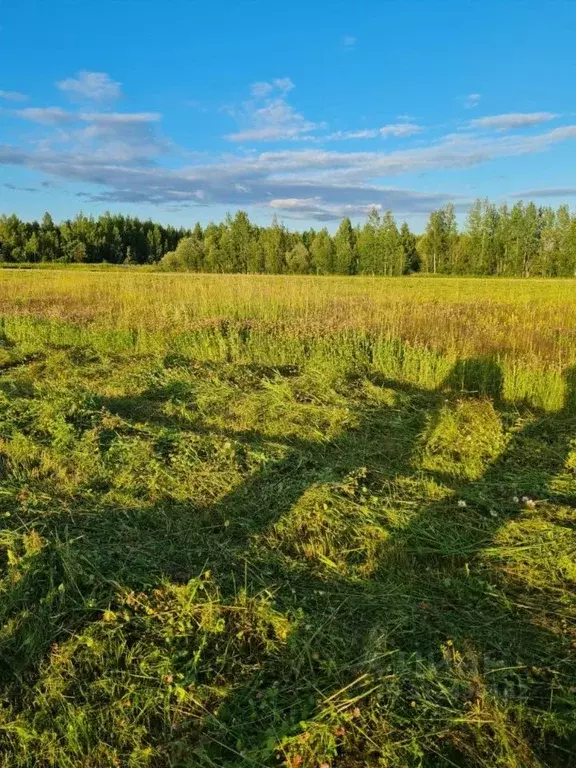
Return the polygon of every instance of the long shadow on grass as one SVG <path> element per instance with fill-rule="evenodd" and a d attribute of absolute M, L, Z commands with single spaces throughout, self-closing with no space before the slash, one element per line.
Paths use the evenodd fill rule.
<path fill-rule="evenodd" d="M 505 556 L 499 553 L 498 533 L 516 518 L 530 516 L 534 498 L 553 516 L 553 507 L 544 500 L 574 505 L 576 498 L 551 492 L 550 480 L 562 470 L 576 432 L 575 370 L 568 371 L 566 405 L 559 413 L 541 416 L 514 433 L 504 452 L 476 479 L 467 481 L 444 471 L 425 470 L 418 479 L 434 480 L 443 488 L 444 498 L 386 526 L 386 514 L 365 514 L 371 492 L 381 497 L 386 488 L 417 474 L 412 463 L 424 430 L 431 431 L 449 388 L 472 395 L 475 389 L 489 393 L 501 418 L 511 415 L 502 402 L 502 372 L 492 361 L 473 359 L 458 364 L 438 393 L 429 393 L 404 385 L 410 401 L 399 417 L 393 408 L 365 412 L 359 425 L 325 446 L 297 443 L 292 457 L 252 480 L 218 504 L 213 515 L 232 528 L 221 544 L 232 556 L 219 575 L 221 585 L 233 573 L 234 588 L 246 582 L 251 590 L 273 589 L 277 605 L 288 613 L 303 609 L 305 618 L 293 643 L 291 677 L 278 683 L 276 665 L 265 667 L 229 699 L 214 730 L 220 743 L 230 734 L 257 755 L 272 733 L 276 739 L 298 732 L 301 722 L 320 716 L 340 737 L 342 751 L 362 755 L 362 760 L 384 758 L 375 745 L 391 737 L 403 742 L 411 729 L 425 752 L 457 766 L 508 760 L 517 752 L 522 765 L 536 765 L 538 752 L 551 766 L 564 763 L 574 729 L 569 692 L 576 682 L 576 668 L 570 662 L 573 633 L 557 619 L 566 597 L 557 590 L 530 586 L 508 570 Z M 330 695 L 356 680 L 360 682 L 346 693 L 352 703 L 361 700 L 367 687 L 382 680 L 380 714 L 387 727 L 379 734 L 365 735 L 375 714 L 370 704 L 368 720 L 349 729 L 357 735 L 348 737 L 326 702 Z M 321 495 L 304 500 L 316 483 L 330 482 L 349 514 L 332 520 L 347 530 L 322 530 L 330 511 L 313 511 L 314 504 L 322 510 Z M 217 761 L 240 765 L 229 754 L 233 741 L 209 754 Z M 275 687 L 275 708 L 258 704 L 261 691 Z M 429 738 L 430 714 L 440 733 L 446 727 L 446 742 L 438 741 L 438 731 Z M 245 535 L 256 535 L 253 546 L 244 551 Z M 306 754 L 305 740 L 291 754 Z M 414 725 L 423 713 L 423 733 Z M 378 540 L 383 522 L 389 536 Z M 332 550 L 321 541 L 333 537 Z M 484 733 L 478 734 L 478 722 L 484 720 Z M 462 724 L 448 728 L 451 717 Z M 508 544 L 521 550 L 524 541 Z M 523 710 L 532 713 L 522 722 Z"/>
<path fill-rule="evenodd" d="M 88 500 L 53 519 L 52 544 L 3 598 L 0 679 L 6 688 L 30 683 L 50 644 L 80 630 L 115 599 L 116 586 L 147 591 L 166 577 L 182 583 L 208 569 L 226 601 L 234 599 L 241 590 L 272 595 L 278 610 L 299 620 L 287 647 L 289 676 L 286 659 L 265 659 L 247 681 L 235 687 L 222 708 L 206 721 L 205 765 L 251 765 L 238 756 L 239 751 L 263 756 L 268 742 L 299 733 L 301 721 L 316 718 L 327 696 L 359 679 L 346 695 L 357 694 L 361 719 L 363 707 L 380 714 L 388 733 L 361 736 L 378 727 L 367 722 L 339 733 L 340 749 L 361 755 L 362 765 L 377 759 L 379 740 L 398 739 L 417 721 L 418 707 L 449 711 L 461 718 L 466 705 L 474 710 L 487 696 L 503 707 L 529 707 L 551 721 L 556 718 L 558 753 L 549 744 L 546 758 L 554 765 L 566 735 L 567 705 L 562 692 L 567 686 L 569 640 L 554 623 L 554 593 L 537 594 L 505 572 L 506 563 L 497 560 L 497 535 L 507 523 L 525 512 L 513 497 L 550 498 L 550 481 L 563 467 L 576 431 L 574 370 L 567 372 L 567 406 L 559 414 L 543 415 L 515 434 L 505 450 L 480 477 L 468 482 L 446 471 L 418 469 L 415 462 L 423 438 L 440 418 L 442 407 L 479 389 L 489 393 L 503 418 L 509 413 L 501 401 L 502 373 L 491 360 L 467 360 L 458 365 L 437 393 L 375 378 L 375 384 L 393 386 L 399 395 L 391 405 L 369 405 L 358 410 L 356 426 L 332 441 L 285 440 L 285 457 L 269 464 L 216 504 L 202 510 L 171 502 L 106 511 Z M 474 729 L 461 724 L 442 749 L 443 758 L 464 766 L 480 755 L 487 761 L 498 759 L 484 735 L 466 751 Z M 229 435 L 253 448 L 264 448 L 275 440 L 258 433 L 233 433 Z M 423 749 L 438 753 L 438 739 L 413 732 Z M 442 498 L 422 508 L 422 483 Z M 399 510 L 397 499 L 414 487 L 414 498 Z M 165 733 L 149 733 L 152 745 L 166 739 Z M 186 655 L 174 664 L 185 672 Z M 274 690 L 274 706 L 262 692 Z M 447 679 L 461 683 L 446 692 Z M 516 737 L 509 743 L 519 749 L 523 739 Z M 574 502 L 572 498 L 555 496 L 555 501 Z"/>

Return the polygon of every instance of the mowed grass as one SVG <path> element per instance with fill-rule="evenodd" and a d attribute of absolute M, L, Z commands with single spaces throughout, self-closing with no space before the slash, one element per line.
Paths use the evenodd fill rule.
<path fill-rule="evenodd" d="M 500 766 L 523 768 L 576 765 L 576 375 L 573 342 L 574 309 L 570 281 L 344 280 L 50 273 L 0 273 L 0 302 L 3 308 L 0 393 L 0 767 L 225 767 Z M 493 347 L 504 316 L 512 335 L 506 348 Z"/>

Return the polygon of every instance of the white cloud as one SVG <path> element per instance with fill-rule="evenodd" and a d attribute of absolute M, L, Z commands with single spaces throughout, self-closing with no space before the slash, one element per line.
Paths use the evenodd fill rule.
<path fill-rule="evenodd" d="M 157 113 L 81 113 L 80 118 L 87 123 L 86 127 L 76 133 L 75 138 L 80 144 L 81 148 L 88 144 L 103 157 L 120 158 L 124 163 L 133 159 L 144 160 L 148 163 L 151 158 L 166 152 L 171 144 L 156 133 L 155 125 L 162 117 Z"/>
<path fill-rule="evenodd" d="M 244 156 L 225 156 L 214 160 L 173 170 L 155 164 L 150 156 L 144 165 L 141 154 L 134 154 L 129 141 L 108 147 L 108 151 L 92 152 L 85 149 L 58 151 L 48 149 L 26 152 L 8 147 L 0 148 L 0 163 L 30 167 L 52 176 L 74 182 L 99 185 L 103 190 L 89 199 L 106 202 L 145 203 L 162 205 L 179 202 L 265 207 L 292 215 L 321 220 L 340 217 L 343 210 L 358 211 L 377 205 L 400 212 L 426 212 L 454 197 L 443 193 L 426 194 L 382 186 L 377 180 L 406 173 L 446 169 L 466 169 L 497 158 L 541 152 L 561 141 L 576 138 L 576 125 L 560 128 L 535 136 L 513 136 L 485 138 L 455 134 L 427 146 L 391 152 L 330 152 L 316 149 L 270 152 Z"/>
<path fill-rule="evenodd" d="M 354 48 L 357 42 L 357 38 L 355 36 L 349 35 L 345 35 L 342 42 L 344 48 L 348 50 L 350 50 Z"/>
<path fill-rule="evenodd" d="M 269 202 L 269 207 L 276 211 L 280 211 L 285 214 L 286 218 L 295 219 L 314 219 L 318 221 L 333 221 L 347 216 L 351 218 L 364 217 L 373 209 L 380 211 L 393 208 L 398 212 L 412 213 L 427 212 L 417 210 L 421 204 L 426 208 L 432 204 L 440 205 L 447 201 L 447 197 L 442 195 L 435 196 L 423 195 L 410 191 L 391 188 L 384 190 L 378 190 L 374 193 L 374 199 L 381 202 L 359 203 L 335 203 L 326 204 L 321 197 L 275 199 Z M 402 211 L 405 206 L 406 210 Z"/>
<path fill-rule="evenodd" d="M 270 210 L 285 211 L 288 216 L 326 221 L 339 218 L 345 210 L 347 215 L 359 215 L 375 205 L 401 212 L 427 212 L 453 198 L 443 193 L 424 193 L 408 190 L 385 188 L 369 183 L 370 172 L 364 172 L 364 181 L 350 183 L 331 178 L 330 171 L 348 163 L 352 160 L 342 153 L 329 153 L 312 151 L 267 153 L 246 157 L 223 157 L 207 164 L 200 164 L 173 170 L 151 163 L 143 164 L 138 157 L 124 156 L 120 150 L 116 154 L 74 149 L 64 151 L 45 148 L 40 151 L 23 152 L 9 147 L 0 147 L 0 163 L 28 167 L 71 183 L 97 185 L 103 190 L 99 193 L 78 192 L 82 199 L 107 203 L 182 204 L 257 206 Z M 358 166 L 369 163 L 370 154 L 356 153 Z M 318 170 L 326 171 L 323 177 Z"/>
<path fill-rule="evenodd" d="M 232 116 L 237 118 L 243 127 L 239 131 L 228 134 L 225 138 L 232 142 L 260 142 L 286 140 L 307 140 L 311 131 L 322 126 L 307 120 L 288 103 L 285 97 L 288 92 L 294 88 L 293 82 L 288 78 L 278 78 L 270 82 L 262 82 L 254 83 L 251 87 L 251 93 L 255 100 L 245 102 L 241 109 L 226 107 L 225 111 Z"/>
<path fill-rule="evenodd" d="M 140 124 L 157 122 L 161 120 L 161 116 L 159 113 L 147 112 L 139 113 L 81 113 L 77 116 L 83 121 L 88 122 L 92 122 L 104 125 L 133 124 Z"/>
<path fill-rule="evenodd" d="M 257 99 L 266 97 L 274 91 L 278 91 L 283 94 L 287 93 L 295 87 L 294 84 L 290 78 L 277 78 L 269 82 L 264 81 L 253 83 L 251 86 L 251 95 Z"/>
<path fill-rule="evenodd" d="M 472 109 L 478 106 L 482 96 L 478 93 L 472 93 L 463 98 L 463 102 L 464 108 L 468 109 Z"/>
<path fill-rule="evenodd" d="M 17 102 L 25 101 L 28 97 L 24 94 L 19 92 L 14 91 L 0 90 L 0 99 L 8 101 Z"/>
<path fill-rule="evenodd" d="M 506 131 L 526 127 L 534 126 L 558 118 L 558 114 L 547 112 L 536 112 L 534 113 L 509 113 L 484 117 L 470 121 L 469 126 L 475 128 L 479 128 L 492 129 L 498 131 Z"/>
<path fill-rule="evenodd" d="M 24 119 L 43 125 L 58 127 L 59 131 L 45 139 L 39 146 L 47 150 L 63 144 L 74 148 L 78 152 L 91 151 L 95 157 L 105 157 L 123 161 L 154 156 L 167 148 L 170 143 L 155 134 L 154 124 L 160 121 L 162 115 L 152 112 L 130 113 L 108 112 L 70 112 L 57 107 L 15 109 L 14 114 Z"/>
<path fill-rule="evenodd" d="M 286 77 L 287 78 L 276 78 L 273 82 L 274 87 L 283 93 L 286 93 L 292 90 L 295 86 L 293 82 L 290 78 Z"/>
<path fill-rule="evenodd" d="M 101 102 L 113 101 L 121 97 L 122 93 L 120 83 L 112 80 L 108 74 L 101 72 L 91 72 L 83 70 L 78 72 L 75 77 L 66 79 L 57 83 L 57 87 L 64 92 L 73 97 L 90 101 Z"/>
<path fill-rule="evenodd" d="M 19 110 L 14 110 L 14 114 L 24 119 L 42 124 L 51 125 L 80 121 L 105 125 L 120 124 L 137 124 L 157 122 L 162 118 L 159 113 L 146 112 L 138 113 L 117 113 L 82 112 L 76 113 L 65 110 L 59 107 L 46 107 L 42 108 L 27 108 Z"/>
<path fill-rule="evenodd" d="M 45 140 L 21 147 L 0 146 L 0 164 L 28 168 L 79 190 L 76 194 L 86 201 L 171 206 L 200 205 L 253 206 L 295 218 L 325 221 L 345 215 L 360 216 L 372 206 L 400 213 L 426 213 L 455 197 L 447 192 L 426 193 L 389 186 L 393 176 L 442 170 L 465 170 L 497 159 L 542 152 L 562 142 L 576 140 L 576 125 L 568 125 L 530 135 L 471 132 L 457 132 L 408 148 L 391 150 L 379 142 L 372 151 L 329 151 L 312 144 L 306 148 L 286 148 L 262 152 L 232 152 L 215 156 L 178 152 L 179 165 L 165 162 L 166 155 L 174 155 L 174 146 L 158 133 L 159 114 L 152 112 L 120 113 L 87 108 L 74 112 L 55 107 L 14 110 L 23 118 L 47 126 Z M 261 140 L 280 137 L 301 140 L 315 138 L 317 126 L 291 107 L 286 98 L 292 81 L 271 81 L 272 89 L 240 106 L 236 114 L 247 123 L 232 139 L 237 141 L 242 133 Z M 418 127 L 415 123 L 399 122 L 377 129 L 351 132 L 360 138 L 408 134 Z"/>
<path fill-rule="evenodd" d="M 513 198 L 522 199 L 547 198 L 557 198 L 561 199 L 571 196 L 576 196 L 576 187 L 564 187 L 560 188 L 539 188 L 526 190 L 512 195 Z"/>
<path fill-rule="evenodd" d="M 303 140 L 310 132 L 320 126 L 305 119 L 302 114 L 298 113 L 282 99 L 278 99 L 263 107 L 255 110 L 251 117 L 252 126 L 243 130 L 229 134 L 224 138 L 233 142 L 260 142 L 284 140 Z"/>
<path fill-rule="evenodd" d="M 403 123 L 392 124 L 386 125 L 379 129 L 380 135 L 384 137 L 392 136 L 401 137 L 407 137 L 419 133 L 424 129 L 416 124 L 403 122 Z"/>
<path fill-rule="evenodd" d="M 51 107 L 33 108 L 31 107 L 18 110 L 14 110 L 14 114 L 23 119 L 44 125 L 60 125 L 74 121 L 76 119 L 73 114 L 59 107 Z"/>
<path fill-rule="evenodd" d="M 274 90 L 274 86 L 269 82 L 261 81 L 263 82 L 256 82 L 251 85 L 251 93 L 253 97 L 258 98 L 262 98 L 267 96 Z"/>
<path fill-rule="evenodd" d="M 338 131 L 333 133 L 326 137 L 326 140 L 343 140 L 366 139 L 371 139 L 379 137 L 379 129 L 359 129 L 361 130 L 343 131 Z"/>
<path fill-rule="evenodd" d="M 292 198 L 274 199 L 269 202 L 269 207 L 284 210 L 308 209 L 312 206 L 317 206 L 322 199 L 318 197 L 312 198 Z"/>
<path fill-rule="evenodd" d="M 422 127 L 412 123 L 400 123 L 385 125 L 378 129 L 363 129 L 348 131 L 337 131 L 324 138 L 327 140 L 337 140 L 341 141 L 345 140 L 374 139 L 379 137 L 386 138 L 390 136 L 401 137 L 407 137 L 419 133 L 423 130 Z"/>

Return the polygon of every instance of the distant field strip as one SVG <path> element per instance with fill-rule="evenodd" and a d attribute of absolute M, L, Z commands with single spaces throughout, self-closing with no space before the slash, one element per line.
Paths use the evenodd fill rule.
<path fill-rule="evenodd" d="M 560 409 L 565 397 L 562 371 L 576 360 L 576 282 L 569 280 L 531 280 L 509 279 L 289 277 L 64 271 L 0 272 L 0 311 L 5 335 L 32 351 L 43 344 L 89 345 L 100 350 L 149 354 L 182 354 L 203 360 L 253 362 L 269 365 L 301 364 L 312 359 L 371 366 L 382 373 L 430 388 L 436 388 L 458 359 L 486 357 L 495 358 L 504 370 L 504 396 L 511 401 L 523 400 L 548 409 Z"/>

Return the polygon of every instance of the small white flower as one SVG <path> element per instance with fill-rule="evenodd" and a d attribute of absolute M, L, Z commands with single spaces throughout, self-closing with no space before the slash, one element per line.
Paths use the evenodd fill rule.
<path fill-rule="evenodd" d="M 520 500 L 519 501 L 519 497 L 515 496 L 513 497 L 512 498 L 512 502 L 516 504 L 518 504 Z"/>
<path fill-rule="evenodd" d="M 526 504 L 526 503 L 530 501 L 529 497 L 525 496 L 522 497 L 522 502 Z"/>
<path fill-rule="evenodd" d="M 536 504 L 536 502 L 535 501 L 531 499 L 527 499 L 526 504 L 527 507 L 531 509 L 535 508 Z"/>
<path fill-rule="evenodd" d="M 493 517 L 495 518 L 498 517 L 498 512 L 496 510 L 492 509 L 489 514 Z"/>
<path fill-rule="evenodd" d="M 467 506 L 467 504 L 465 500 L 458 500 L 457 505 L 460 508 L 466 508 Z"/>

